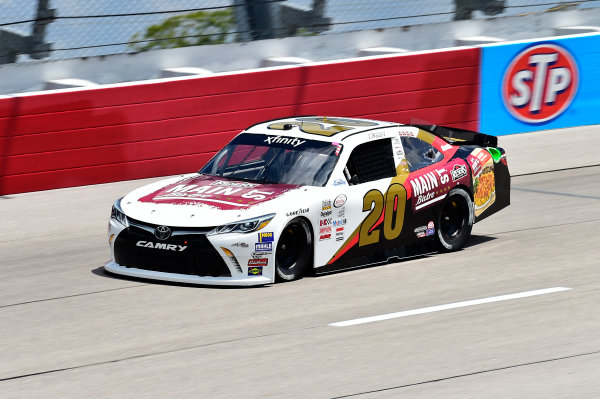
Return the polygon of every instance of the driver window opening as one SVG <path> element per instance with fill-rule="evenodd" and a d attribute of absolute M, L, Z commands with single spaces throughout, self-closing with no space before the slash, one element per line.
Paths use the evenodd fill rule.
<path fill-rule="evenodd" d="M 353 185 L 367 182 L 396 176 L 396 172 L 391 143 L 391 139 L 388 138 L 361 144 L 354 149 L 344 170 L 344 174 L 350 185 Z"/>

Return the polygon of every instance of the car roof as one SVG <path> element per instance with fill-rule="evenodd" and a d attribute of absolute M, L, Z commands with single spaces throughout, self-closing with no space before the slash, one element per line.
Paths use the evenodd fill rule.
<path fill-rule="evenodd" d="M 252 126 L 245 130 L 245 133 L 283 135 L 293 137 L 298 137 L 315 140 L 334 142 L 339 142 L 350 136 L 377 129 L 385 128 L 389 127 L 402 126 L 402 124 L 389 122 L 355 118 L 323 116 L 299 116 L 266 121 Z"/>

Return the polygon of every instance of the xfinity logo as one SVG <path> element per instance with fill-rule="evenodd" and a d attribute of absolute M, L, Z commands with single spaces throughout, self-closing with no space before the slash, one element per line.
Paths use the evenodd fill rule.
<path fill-rule="evenodd" d="M 159 249 L 171 251 L 181 252 L 185 250 L 188 246 L 174 245 L 176 244 L 155 243 L 147 241 L 138 241 L 135 246 L 141 247 Z"/>
<path fill-rule="evenodd" d="M 269 136 L 263 141 L 269 144 L 278 143 L 285 144 L 289 144 L 293 146 L 294 147 L 296 147 L 306 142 L 305 140 L 302 140 L 298 138 L 294 138 L 279 136 Z"/>

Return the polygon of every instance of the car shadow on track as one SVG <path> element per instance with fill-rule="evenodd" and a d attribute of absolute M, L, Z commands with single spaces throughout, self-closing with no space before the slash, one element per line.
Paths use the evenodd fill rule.
<path fill-rule="evenodd" d="M 192 284 L 172 282 L 159 280 L 146 279 L 135 277 L 113 274 L 106 271 L 102 266 L 91 270 L 94 275 L 110 279 L 121 280 L 135 281 L 147 284 L 175 286 L 183 287 L 196 288 L 223 289 L 236 289 L 243 288 L 248 289 L 252 288 L 256 289 L 274 286 L 271 284 L 260 286 L 219 286 Z M 395 258 L 388 261 L 370 265 L 361 266 L 354 268 L 350 268 L 322 274 L 315 275 L 313 272 L 304 277 L 318 277 L 322 275 L 338 274 L 352 270 L 375 267 L 404 260 L 410 260 L 423 258 L 433 256 L 443 256 L 443 254 L 430 253 L 416 256 L 411 258 L 399 259 Z M 469 240 L 465 245 L 463 249 L 478 245 L 497 239 L 498 237 L 482 235 L 472 235 Z"/>
<path fill-rule="evenodd" d="M 243 288 L 246 289 L 255 289 L 269 287 L 273 284 L 261 286 L 220 286 L 206 285 L 182 283 L 159 280 L 147 279 L 129 276 L 115 274 L 108 272 L 102 267 L 100 267 L 90 270 L 95 275 L 101 277 L 117 280 L 133 281 L 143 283 L 150 285 L 158 285 L 173 286 L 193 288 L 220 289 L 218 290 L 237 289 Z"/>
<path fill-rule="evenodd" d="M 498 238 L 494 236 L 478 235 L 471 235 L 469 241 L 465 244 L 464 248 L 467 248 L 481 244 L 497 239 Z"/>

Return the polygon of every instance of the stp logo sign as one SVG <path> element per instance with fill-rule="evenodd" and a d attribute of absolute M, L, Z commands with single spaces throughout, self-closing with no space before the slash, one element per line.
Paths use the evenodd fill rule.
<path fill-rule="evenodd" d="M 578 84 L 578 70 L 574 59 L 566 49 L 554 44 L 543 44 L 525 49 L 515 57 L 506 71 L 504 77 L 502 90 L 503 100 L 507 109 L 515 118 L 528 123 L 542 123 L 557 117 L 570 105 L 576 93 Z"/>

